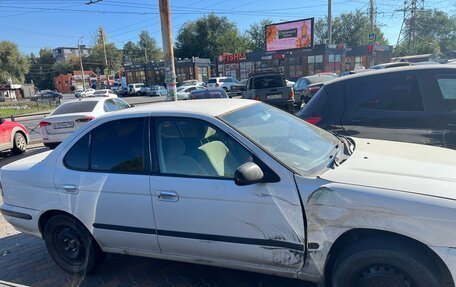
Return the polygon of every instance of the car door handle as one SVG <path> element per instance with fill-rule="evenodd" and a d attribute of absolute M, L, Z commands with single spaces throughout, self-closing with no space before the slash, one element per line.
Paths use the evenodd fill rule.
<path fill-rule="evenodd" d="M 173 191 L 159 191 L 157 195 L 158 199 L 159 200 L 163 201 L 176 202 L 179 200 L 179 197 L 177 193 Z"/>
<path fill-rule="evenodd" d="M 77 193 L 79 192 L 78 187 L 78 186 L 71 184 L 63 184 L 62 187 L 65 192 L 70 193 Z"/>

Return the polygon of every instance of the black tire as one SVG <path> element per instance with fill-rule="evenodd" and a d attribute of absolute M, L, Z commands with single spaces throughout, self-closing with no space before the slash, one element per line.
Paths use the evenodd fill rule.
<path fill-rule="evenodd" d="M 442 286 L 441 277 L 432 260 L 424 253 L 412 245 L 396 240 L 368 239 L 363 239 L 358 242 L 350 246 L 341 252 L 336 259 L 331 278 L 331 287 L 373 287 L 377 286 L 400 287 L 419 287 Z"/>
<path fill-rule="evenodd" d="M 50 218 L 44 229 L 44 238 L 47 249 L 49 253 L 58 266 L 69 273 L 77 275 L 84 275 L 89 273 L 95 269 L 104 259 L 106 255 L 100 248 L 86 228 L 77 220 L 69 216 L 61 215 Z"/>
<path fill-rule="evenodd" d="M 27 141 L 25 137 L 22 133 L 18 132 L 16 132 L 14 136 L 13 143 L 13 148 L 11 149 L 12 153 L 17 155 L 25 152 L 27 148 Z"/>

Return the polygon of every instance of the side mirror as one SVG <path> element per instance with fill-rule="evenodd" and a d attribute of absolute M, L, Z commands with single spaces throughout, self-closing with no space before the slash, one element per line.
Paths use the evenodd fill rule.
<path fill-rule="evenodd" d="M 245 86 L 241 86 L 240 89 L 240 91 L 246 91 L 247 89 L 247 87 Z"/>
<path fill-rule="evenodd" d="M 264 176 L 264 174 L 260 167 L 256 164 L 252 162 L 247 162 L 242 165 L 235 171 L 234 178 L 236 185 L 243 186 L 261 182 Z"/>

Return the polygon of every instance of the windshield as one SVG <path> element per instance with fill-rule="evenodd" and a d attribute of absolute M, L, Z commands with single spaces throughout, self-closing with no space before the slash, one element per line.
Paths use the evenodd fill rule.
<path fill-rule="evenodd" d="M 221 116 L 221 119 L 248 138 L 258 146 L 289 168 L 302 175 L 312 175 L 317 173 L 326 168 L 330 159 L 330 156 L 338 142 L 338 138 L 325 131 L 307 123 L 294 116 L 265 104 L 256 104 Z"/>
<path fill-rule="evenodd" d="M 61 105 L 55 110 L 50 114 L 52 115 L 56 115 L 72 113 L 92 112 L 95 107 L 97 103 L 97 101 L 80 101 L 76 102 L 66 103 Z"/>
<path fill-rule="evenodd" d="M 251 88 L 253 89 L 257 89 L 274 88 L 279 87 L 286 86 L 286 83 L 282 75 L 276 74 L 278 75 L 272 75 L 258 76 L 252 79 Z"/>
<path fill-rule="evenodd" d="M 311 84 L 318 83 L 320 83 L 328 81 L 333 79 L 337 77 L 330 75 L 319 75 L 317 76 L 313 76 L 307 77 L 307 78 Z"/>

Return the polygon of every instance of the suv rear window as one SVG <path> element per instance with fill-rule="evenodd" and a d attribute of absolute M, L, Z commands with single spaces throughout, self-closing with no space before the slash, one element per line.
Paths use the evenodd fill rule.
<path fill-rule="evenodd" d="M 95 107 L 97 103 L 97 101 L 78 101 L 80 102 L 76 102 L 64 104 L 59 106 L 51 115 L 56 115 L 72 113 L 92 112 Z"/>
<path fill-rule="evenodd" d="M 423 111 L 424 109 L 417 78 L 412 75 L 400 75 L 395 77 L 385 78 L 380 78 L 376 77 L 371 79 L 365 78 L 348 85 L 347 93 L 350 103 L 365 109 L 399 111 Z"/>
<path fill-rule="evenodd" d="M 252 78 L 251 85 L 250 89 L 258 89 L 273 88 L 286 86 L 285 78 L 281 75 L 266 75 L 264 76 L 259 76 Z"/>

